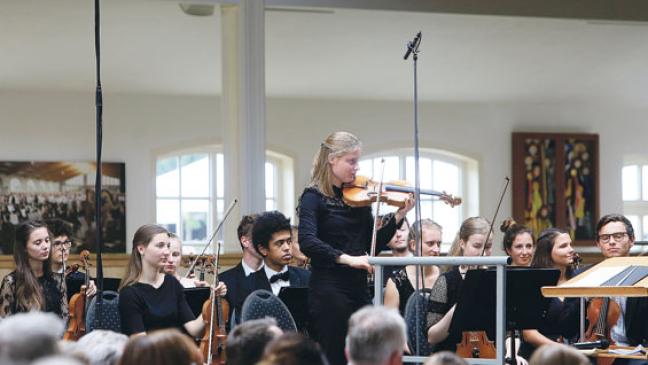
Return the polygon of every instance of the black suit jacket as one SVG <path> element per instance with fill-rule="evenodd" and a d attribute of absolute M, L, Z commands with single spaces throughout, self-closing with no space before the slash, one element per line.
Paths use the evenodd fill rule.
<path fill-rule="evenodd" d="M 245 276 L 245 272 L 241 263 L 219 275 L 219 280 L 224 282 L 227 286 L 227 293 L 225 297 L 230 307 L 229 316 L 229 328 L 234 327 L 234 325 L 240 323 L 240 315 L 243 302 L 247 295 L 250 291 L 249 284 L 250 283 L 249 278 Z M 231 323 L 233 319 L 236 323 Z M 253 273 L 249 276 L 252 277 Z"/>
<path fill-rule="evenodd" d="M 641 344 L 645 346 L 648 344 L 648 297 L 628 297 L 626 303 L 626 310 L 624 315 L 624 319 L 626 330 L 626 336 L 631 346 L 635 346 Z"/>
<path fill-rule="evenodd" d="M 288 266 L 289 277 L 290 287 L 308 287 L 311 273 L 309 271 L 299 268 L 291 266 Z M 250 282 L 249 286 L 250 288 L 250 293 L 255 290 L 260 289 L 264 289 L 272 292 L 270 283 L 264 269 L 262 269 L 254 273 L 249 276 Z"/>

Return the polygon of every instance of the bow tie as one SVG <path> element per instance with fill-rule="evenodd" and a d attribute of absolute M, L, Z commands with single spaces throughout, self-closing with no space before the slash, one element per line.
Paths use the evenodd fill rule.
<path fill-rule="evenodd" d="M 289 273 L 288 271 L 284 271 L 284 272 L 277 274 L 273 275 L 269 280 L 269 281 L 271 284 L 279 280 L 288 281 L 289 281 Z"/>

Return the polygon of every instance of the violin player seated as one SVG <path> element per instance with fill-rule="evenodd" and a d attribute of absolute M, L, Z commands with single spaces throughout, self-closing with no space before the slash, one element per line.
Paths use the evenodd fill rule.
<path fill-rule="evenodd" d="M 259 289 L 270 290 L 274 295 L 278 295 L 281 287 L 308 287 L 311 273 L 304 269 L 288 266 L 292 259 L 291 247 L 293 240 L 290 220 L 277 211 L 263 213 L 259 215 L 252 229 L 252 239 L 254 247 L 263 258 L 264 266 L 258 271 L 248 276 L 250 292 Z"/>

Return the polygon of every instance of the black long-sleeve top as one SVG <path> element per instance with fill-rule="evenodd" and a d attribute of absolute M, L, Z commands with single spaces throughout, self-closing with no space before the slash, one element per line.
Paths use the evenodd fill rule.
<path fill-rule="evenodd" d="M 334 187 L 336 196 L 332 198 L 324 196 L 319 190 L 311 187 L 305 190 L 300 199 L 299 210 L 299 227 L 298 231 L 300 247 L 304 254 L 311 258 L 312 271 L 331 269 L 342 265 L 336 263 L 336 258 L 343 254 L 354 256 L 363 255 L 370 251 L 372 231 L 374 222 L 370 207 L 353 208 L 343 202 L 341 189 Z M 386 248 L 386 245 L 395 233 L 399 226 L 393 217 L 377 231 L 377 243 L 376 252 Z"/>

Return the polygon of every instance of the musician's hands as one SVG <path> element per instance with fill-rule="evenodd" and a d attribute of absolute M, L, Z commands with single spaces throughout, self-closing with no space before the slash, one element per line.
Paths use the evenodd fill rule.
<path fill-rule="evenodd" d="M 225 283 L 221 281 L 218 284 L 216 287 L 212 287 L 216 296 L 225 296 L 227 292 L 227 287 Z"/>
<path fill-rule="evenodd" d="M 94 296 L 97 292 L 97 288 L 93 280 L 89 280 L 88 284 L 89 282 L 88 288 L 86 288 L 86 296 L 89 297 L 90 297 Z M 81 287 L 85 287 L 85 284 L 84 286 Z"/>
<path fill-rule="evenodd" d="M 374 268 L 369 264 L 367 255 L 359 256 L 352 256 L 345 254 L 343 254 L 338 257 L 337 262 L 357 269 L 362 269 L 367 271 L 372 274 Z"/>
<path fill-rule="evenodd" d="M 396 212 L 395 217 L 397 223 L 401 221 L 407 214 L 410 211 L 414 208 L 416 200 L 415 199 L 414 195 L 410 193 L 408 198 L 409 199 L 405 200 L 405 205 Z"/>

